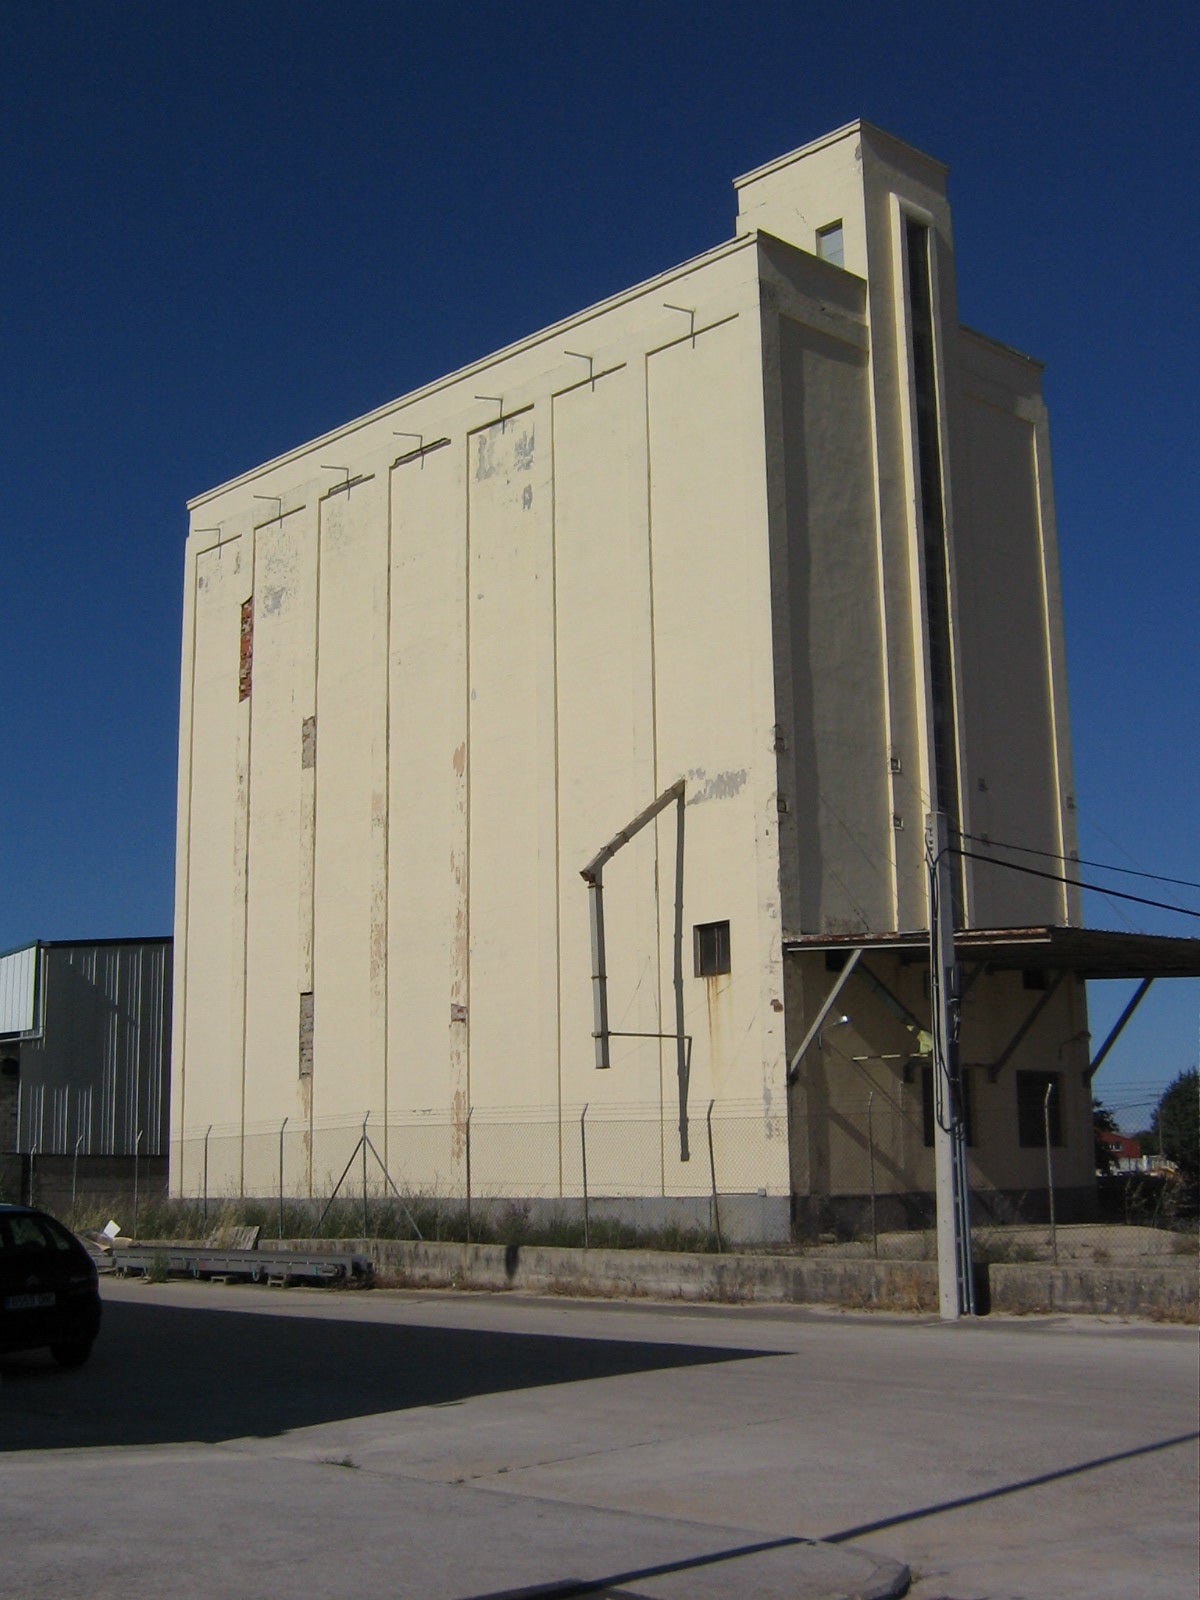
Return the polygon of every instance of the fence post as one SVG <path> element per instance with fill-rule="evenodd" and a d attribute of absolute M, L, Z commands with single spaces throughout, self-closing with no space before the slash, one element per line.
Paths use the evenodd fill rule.
<path fill-rule="evenodd" d="M 208 1215 L 208 1169 L 209 1140 L 212 1130 L 211 1123 L 207 1129 L 204 1139 L 203 1162 L 203 1220 L 207 1227 Z"/>
<path fill-rule="evenodd" d="M 362 1160 L 363 1231 L 364 1245 L 369 1237 L 367 1159 L 367 1125 L 370 1114 L 369 1109 L 363 1119 L 361 1142 Z"/>
<path fill-rule="evenodd" d="M 707 1114 L 707 1130 L 710 1165 L 713 1219 L 717 1242 L 718 1253 L 723 1253 L 723 1248 L 719 1212 L 719 1206 L 712 1127 L 712 1113 L 715 1102 L 710 1099 Z"/>
<path fill-rule="evenodd" d="M 1049 1210 L 1050 1240 L 1054 1264 L 1058 1265 L 1058 1257 L 1056 1233 L 1054 1191 L 1052 1154 L 1049 1109 L 1054 1086 L 1052 1082 L 1047 1085 L 1044 1100 L 1043 1112 Z"/>
<path fill-rule="evenodd" d="M 284 1184 L 284 1135 L 289 1117 L 285 1116 L 281 1125 L 279 1136 L 279 1194 L 278 1217 L 278 1236 L 281 1242 L 283 1238 Z"/>
<path fill-rule="evenodd" d="M 869 1158 L 870 1206 L 873 1257 L 878 1258 L 877 1208 L 876 1201 L 875 1154 L 872 1113 L 875 1090 L 871 1089 L 868 1094 L 867 1111 L 867 1123 Z"/>
<path fill-rule="evenodd" d="M 133 1239 L 138 1239 L 139 1185 L 139 1169 L 140 1147 L 143 1131 L 139 1126 L 136 1133 L 134 1159 L 133 1223 Z"/>
<path fill-rule="evenodd" d="M 582 1167 L 584 1242 L 584 1249 L 589 1248 L 589 1212 L 587 1171 L 586 1130 L 585 1122 L 589 1103 L 585 1103 L 580 1120 Z"/>
<path fill-rule="evenodd" d="M 72 1172 L 71 1211 L 71 1223 L 73 1231 L 76 1225 L 77 1169 L 79 1151 L 84 1135 L 80 1134 L 77 1138 L 74 1149 Z"/>
<path fill-rule="evenodd" d="M 466 1190 L 466 1242 L 470 1244 L 472 1236 L 472 1201 L 471 1178 L 471 1122 L 473 1107 L 468 1106 L 465 1130 Z"/>

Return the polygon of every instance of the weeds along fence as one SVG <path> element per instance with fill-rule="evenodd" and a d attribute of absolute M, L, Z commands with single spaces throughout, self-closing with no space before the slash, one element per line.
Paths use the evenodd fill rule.
<path fill-rule="evenodd" d="M 532 1239 L 578 1244 L 656 1241 L 718 1249 L 755 1244 L 897 1260 L 936 1256 L 932 1105 L 919 1071 L 907 1082 L 898 1072 L 874 1082 L 844 1081 L 809 1094 L 806 1114 L 793 1113 L 790 1146 L 786 1117 L 713 1102 L 688 1119 L 688 1159 L 684 1161 L 676 1125 L 609 1107 L 577 1106 L 560 1117 L 509 1108 L 335 1121 L 310 1128 L 287 1121 L 240 1131 L 215 1127 L 189 1131 L 172 1146 L 172 1195 L 191 1204 L 194 1225 L 203 1228 L 234 1213 L 260 1223 L 266 1235 Z M 1064 1146 L 1062 1129 L 1015 1152 L 994 1117 L 979 1125 L 979 1106 L 967 1149 L 974 1250 L 977 1260 L 1134 1265 L 1196 1253 L 1195 1212 L 1181 1186 L 1168 1177 L 1125 1183 L 1116 1198 L 1095 1180 L 1092 1152 Z"/>
<path fill-rule="evenodd" d="M 786 1118 L 713 1103 L 688 1120 L 686 1161 L 676 1124 L 582 1105 L 558 1118 L 532 1112 L 467 1109 L 462 1116 L 428 1114 L 378 1121 L 370 1116 L 307 1128 L 287 1122 L 240 1131 L 216 1128 L 188 1131 L 172 1145 L 172 1195 L 200 1203 L 202 1217 L 236 1200 L 275 1203 L 278 1218 L 308 1219 L 324 1232 L 330 1217 L 361 1218 L 366 1228 L 482 1238 L 517 1224 L 575 1226 L 586 1244 L 594 1226 L 615 1224 L 652 1233 L 667 1228 L 711 1235 L 716 1243 L 787 1240 L 790 1230 Z"/>

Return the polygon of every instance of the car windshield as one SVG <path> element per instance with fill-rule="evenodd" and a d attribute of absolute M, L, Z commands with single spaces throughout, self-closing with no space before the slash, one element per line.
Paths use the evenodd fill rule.
<path fill-rule="evenodd" d="M 7 1215 L 0 1214 L 0 1251 L 19 1250 L 59 1251 L 66 1253 L 72 1251 L 72 1242 L 69 1235 L 48 1219 L 32 1215 L 19 1213 Z"/>

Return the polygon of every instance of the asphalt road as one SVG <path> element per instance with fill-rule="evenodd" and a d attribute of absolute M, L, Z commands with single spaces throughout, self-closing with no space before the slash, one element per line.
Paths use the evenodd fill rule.
<path fill-rule="evenodd" d="M 918 1599 L 1177 1600 L 1197 1594 L 1197 1338 L 1194 1330 L 1069 1318 L 991 1319 L 962 1324 L 769 1308 L 692 1307 L 493 1296 L 330 1292 L 105 1281 L 105 1327 L 88 1368 L 61 1373 L 39 1354 L 0 1360 L 0 1595 L 51 1597 L 413 1596 L 473 1600 L 505 1594 L 784 1597 L 897 1592 L 907 1562 Z"/>

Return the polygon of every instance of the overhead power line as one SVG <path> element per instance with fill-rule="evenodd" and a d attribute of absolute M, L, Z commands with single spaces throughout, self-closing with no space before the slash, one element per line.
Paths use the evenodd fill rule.
<path fill-rule="evenodd" d="M 1077 879 L 1008 861 L 998 860 L 994 857 L 959 848 L 954 852 L 966 859 L 975 860 L 1050 881 L 1076 887 L 1110 897 L 1195 918 L 1200 920 L 1200 911 L 1186 907 L 1129 893 L 1090 883 Z"/>
<path fill-rule="evenodd" d="M 1078 857 L 1066 857 L 1058 853 L 1041 850 L 981 835 L 959 832 L 957 837 L 986 845 L 992 848 L 1009 850 L 1057 861 L 1069 861 L 1074 865 L 1092 867 L 1100 870 L 1132 876 L 1182 887 L 1200 889 L 1200 882 L 1129 868 L 1120 867 L 1104 862 Z"/>

